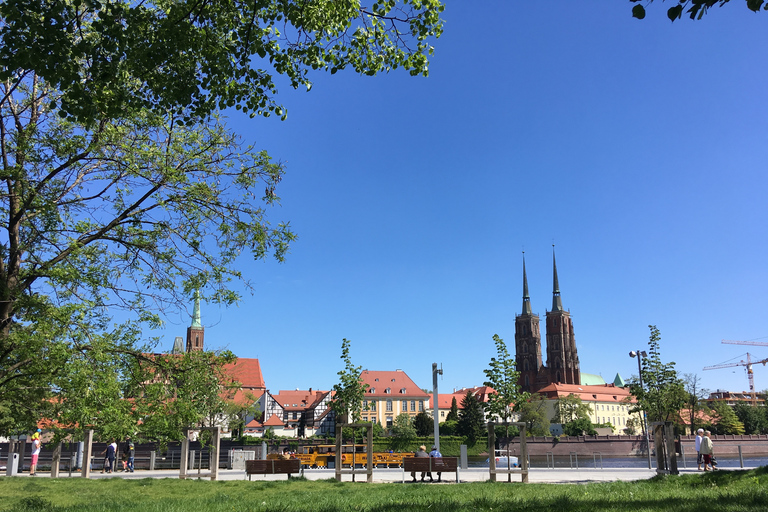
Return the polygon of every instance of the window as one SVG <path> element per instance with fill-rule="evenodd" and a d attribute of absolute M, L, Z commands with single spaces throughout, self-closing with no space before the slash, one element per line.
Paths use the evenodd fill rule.
<path fill-rule="evenodd" d="M 370 410 L 372 411 L 376 411 L 376 403 L 375 401 L 371 401 L 370 406 Z"/>
<path fill-rule="evenodd" d="M 368 408 L 368 402 L 369 401 L 365 400 L 363 402 L 363 410 L 367 410 Z"/>
<path fill-rule="evenodd" d="M 440 411 L 440 417 L 443 418 L 445 417 L 445 411 Z"/>
<path fill-rule="evenodd" d="M 292 415 L 292 419 L 295 420 L 297 419 L 297 412 L 293 412 Z"/>
<path fill-rule="evenodd" d="M 408 404 L 407 400 L 402 400 L 402 412 L 407 412 L 408 408 Z"/>
<path fill-rule="evenodd" d="M 391 388 L 386 388 L 385 390 L 385 394 L 391 394 Z"/>
<path fill-rule="evenodd" d="M 369 392 L 372 394 L 375 394 L 376 390 L 376 388 L 370 388 Z"/>
<path fill-rule="evenodd" d="M 392 412 L 393 408 L 392 407 L 392 400 L 390 399 L 388 399 L 386 405 L 386 411 L 388 412 Z"/>
<path fill-rule="evenodd" d="M 386 418 L 386 424 L 387 428 L 392 428 L 393 424 L 393 420 L 391 416 L 390 416 Z"/>
<path fill-rule="evenodd" d="M 405 394 L 406 392 L 406 388 L 401 388 L 400 392 L 401 394 Z"/>
<path fill-rule="evenodd" d="M 375 382 L 378 382 L 379 380 L 379 378 L 375 378 Z"/>
<path fill-rule="evenodd" d="M 415 400 L 412 400 L 411 403 L 411 411 L 414 412 L 416 411 Z"/>
<path fill-rule="evenodd" d="M 395 380 L 394 378 L 390 380 L 392 381 L 390 382 L 393 382 L 394 384 Z"/>
<path fill-rule="evenodd" d="M 424 403 L 423 401 L 419 401 L 419 412 L 423 412 L 424 410 Z"/>

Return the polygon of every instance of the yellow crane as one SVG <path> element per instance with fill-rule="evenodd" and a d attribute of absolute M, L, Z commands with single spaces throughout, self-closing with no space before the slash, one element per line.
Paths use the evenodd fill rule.
<path fill-rule="evenodd" d="M 756 403 L 756 394 L 754 382 L 753 364 L 763 364 L 764 366 L 768 363 L 768 359 L 765 359 L 753 361 L 751 353 L 746 353 L 746 361 L 744 360 L 734 363 L 725 363 L 706 367 L 702 370 L 710 370 L 741 366 L 746 367 L 749 385 L 749 389 L 751 398 L 751 402 L 754 406 Z M 722 340 L 722 344 L 732 344 L 758 346 L 768 346 L 768 343 L 763 342 L 749 341 Z"/>

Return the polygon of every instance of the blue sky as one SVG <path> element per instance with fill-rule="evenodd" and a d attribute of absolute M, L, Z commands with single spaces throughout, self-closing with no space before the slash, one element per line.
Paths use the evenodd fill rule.
<path fill-rule="evenodd" d="M 414 78 L 401 71 L 371 78 L 348 72 L 315 75 L 312 92 L 280 88 L 289 119 L 254 119 L 232 112 L 228 124 L 247 141 L 286 164 L 288 173 L 277 191 L 283 202 L 269 213 L 273 222 L 289 221 L 299 237 L 285 263 L 243 260 L 239 263 L 257 288 L 236 307 L 201 306 L 207 346 L 260 359 L 268 389 L 329 389 L 336 383 L 342 337 L 351 338 L 353 362 L 371 370 L 403 369 L 422 387 L 431 387 L 431 363 L 442 363 L 441 391 L 481 384 L 494 349 L 492 334 L 500 334 L 514 353 L 514 317 L 522 311 L 522 250 L 526 259 L 532 309 L 543 318 L 552 301 L 552 247 L 555 243 L 563 305 L 572 315 L 582 372 L 602 374 L 606 380 L 638 373 L 628 351 L 647 348 L 650 323 L 660 328 L 663 360 L 676 362 L 680 373 L 697 373 L 709 389 L 747 390 L 744 368 L 702 372 L 704 366 L 742 359 L 746 352 L 768 359 L 768 347 L 723 346 L 721 339 L 768 341 L 766 286 L 766 210 L 768 110 L 767 71 L 758 53 L 768 46 L 767 14 L 753 14 L 737 2 L 714 10 L 700 22 L 666 20 L 666 4 L 654 2 L 644 22 L 631 18 L 631 2 L 516 2 L 508 1 L 447 2 L 444 35 L 437 40 L 428 78 Z M 184 336 L 189 317 L 171 318 L 161 334 L 165 351 L 171 349 L 174 336 Z M 768 367 L 755 367 L 756 388 L 768 389 Z"/>

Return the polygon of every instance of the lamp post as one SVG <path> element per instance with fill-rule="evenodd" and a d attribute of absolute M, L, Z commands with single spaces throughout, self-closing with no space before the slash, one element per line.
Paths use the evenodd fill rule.
<path fill-rule="evenodd" d="M 648 428 L 647 429 L 646 415 L 644 410 L 641 410 L 641 414 L 642 424 L 645 434 L 648 459 L 648 468 L 652 470 L 651 456 L 651 452 Z M 641 362 L 643 357 L 647 357 L 647 352 L 639 350 L 637 351 L 630 351 L 629 356 L 633 358 L 637 357 L 638 363 L 638 370 L 639 382 L 641 389 L 644 389 L 642 377 Z"/>

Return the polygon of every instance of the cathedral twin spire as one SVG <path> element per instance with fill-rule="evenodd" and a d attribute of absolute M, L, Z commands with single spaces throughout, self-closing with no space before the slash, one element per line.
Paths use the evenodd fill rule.
<path fill-rule="evenodd" d="M 547 312 L 546 319 L 546 365 L 542 364 L 541 351 L 542 353 L 541 336 L 539 332 L 539 317 L 533 314 L 529 295 L 525 257 L 523 252 L 523 296 L 522 313 L 516 317 L 515 326 L 516 354 L 517 368 L 520 372 L 520 384 L 525 391 L 535 391 L 553 383 L 580 384 L 580 372 L 570 313 L 564 309 L 561 300 L 555 254 L 553 245 L 553 291 L 552 310 Z"/>

